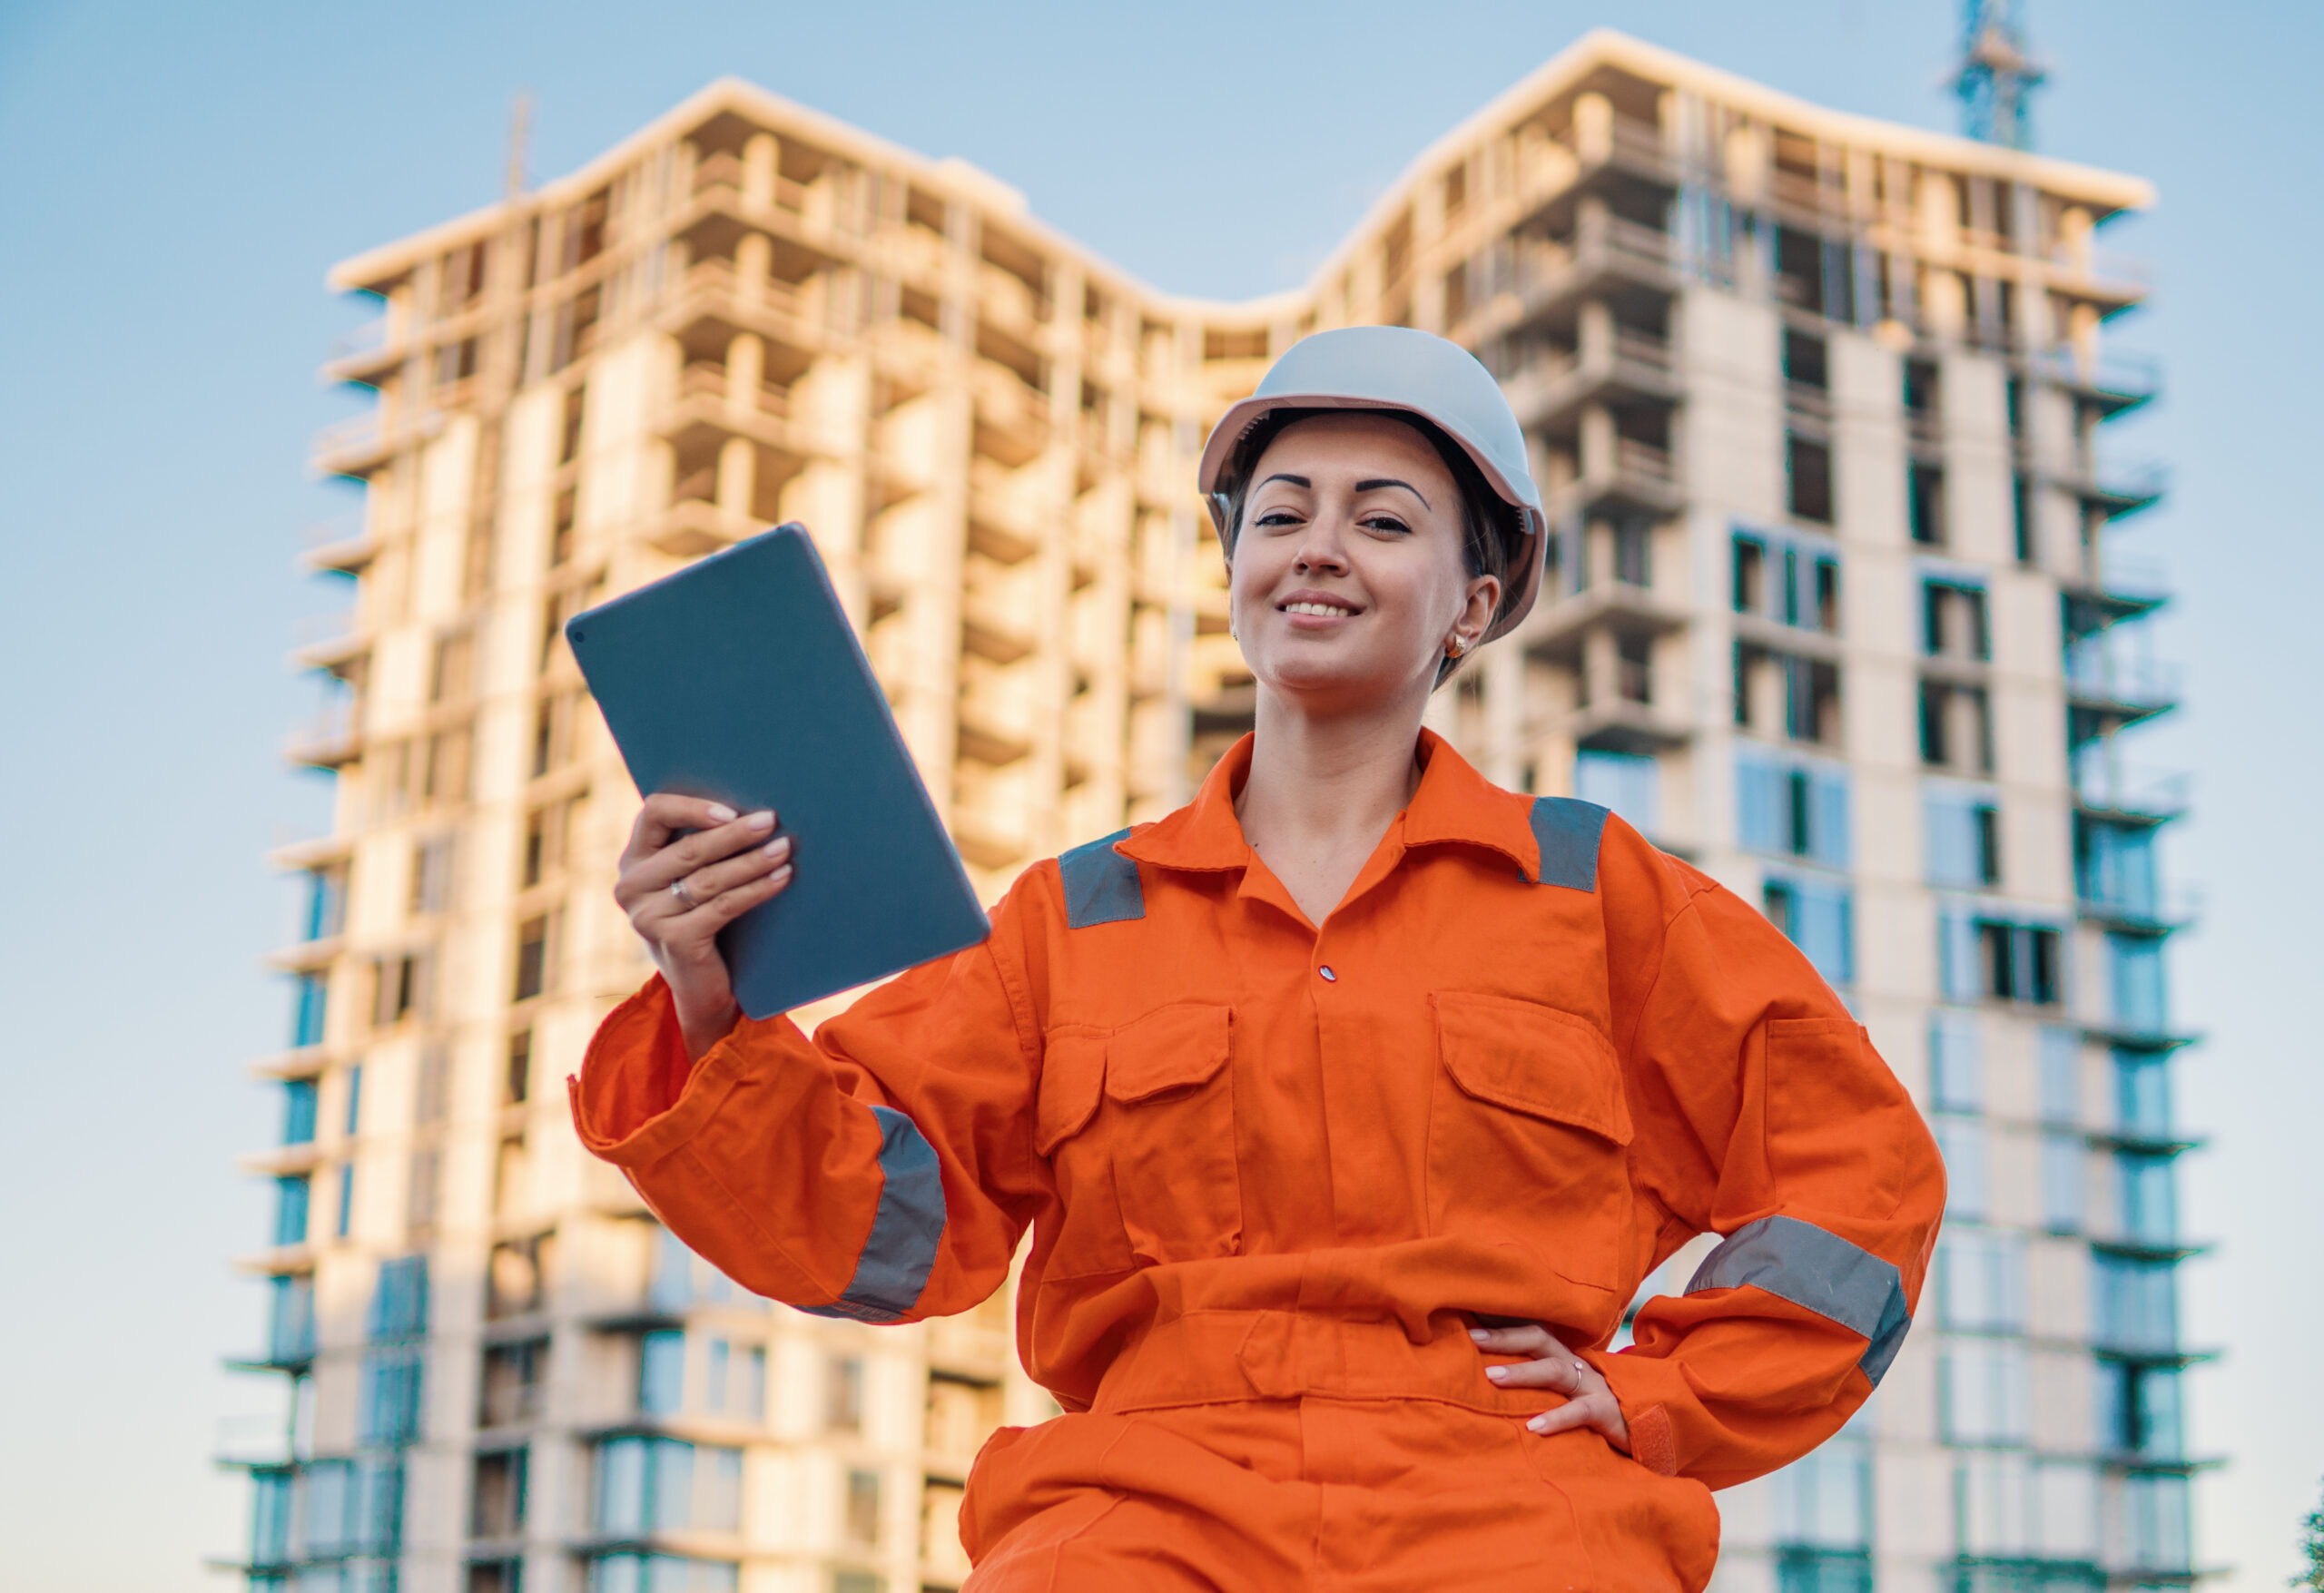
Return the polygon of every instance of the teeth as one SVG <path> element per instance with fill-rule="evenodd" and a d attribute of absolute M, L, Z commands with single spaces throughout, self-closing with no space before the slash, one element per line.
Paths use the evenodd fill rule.
<path fill-rule="evenodd" d="M 1309 602 L 1300 602 L 1285 605 L 1285 613 L 1326 616 L 1343 616 L 1352 613 L 1351 609 L 1335 605 Z"/>

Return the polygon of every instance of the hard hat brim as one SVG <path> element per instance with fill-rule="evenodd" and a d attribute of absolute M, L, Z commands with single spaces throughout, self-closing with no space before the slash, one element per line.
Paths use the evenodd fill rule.
<path fill-rule="evenodd" d="M 1504 503 L 1522 515 L 1526 543 L 1511 568 L 1512 594 L 1505 594 L 1499 614 L 1479 644 L 1489 643 L 1516 628 L 1529 613 L 1538 595 L 1545 562 L 1546 521 L 1541 509 L 1526 500 L 1535 494 L 1520 490 L 1493 461 L 1482 454 L 1454 428 L 1419 405 L 1334 394 L 1273 393 L 1240 400 L 1226 410 L 1209 435 L 1198 467 L 1198 487 L 1207 502 L 1217 489 L 1219 478 L 1243 438 L 1268 414 L 1278 409 L 1336 409 L 1407 414 L 1428 421 L 1462 450 Z"/>

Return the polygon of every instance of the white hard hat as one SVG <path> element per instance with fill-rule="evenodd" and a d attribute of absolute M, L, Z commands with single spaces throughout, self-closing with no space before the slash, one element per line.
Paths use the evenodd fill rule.
<path fill-rule="evenodd" d="M 1529 611 L 1538 592 L 1544 558 L 1546 525 L 1539 490 L 1530 470 L 1524 435 L 1499 384 L 1475 357 L 1451 341 L 1412 328 L 1361 325 L 1316 333 L 1300 340 L 1274 363 L 1251 397 L 1230 407 L 1210 435 L 1201 458 L 1197 483 L 1206 498 L 1215 493 L 1238 443 L 1272 412 L 1286 409 L 1334 408 L 1403 411 L 1431 422 L 1462 448 L 1504 502 L 1521 514 L 1521 546 L 1495 619 L 1482 640 L 1489 641 L 1512 629 Z"/>

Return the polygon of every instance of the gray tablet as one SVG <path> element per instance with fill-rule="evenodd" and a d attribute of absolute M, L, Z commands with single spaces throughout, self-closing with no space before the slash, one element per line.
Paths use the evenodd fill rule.
<path fill-rule="evenodd" d="M 742 811 L 773 807 L 780 832 L 794 836 L 795 875 L 788 890 L 728 925 L 720 939 L 742 1010 L 758 1019 L 979 943 L 990 929 L 811 540 L 802 526 L 788 523 L 570 619 L 566 635 L 641 794 L 669 792 L 716 800 Z"/>

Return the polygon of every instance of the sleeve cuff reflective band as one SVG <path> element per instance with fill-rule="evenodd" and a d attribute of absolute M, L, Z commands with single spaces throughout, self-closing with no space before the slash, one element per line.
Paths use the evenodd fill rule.
<path fill-rule="evenodd" d="M 803 1308 L 810 1314 L 876 1323 L 895 1322 L 914 1305 L 926 1286 L 947 1221 L 940 1164 L 932 1147 L 906 1115 L 890 1108 L 871 1106 L 883 1134 L 879 1160 L 885 1179 L 874 1221 L 851 1282 L 839 1300 L 827 1306 Z"/>
<path fill-rule="evenodd" d="M 1899 1349 L 1910 1322 L 1901 1275 L 1896 1265 L 1818 1226 L 1787 1216 L 1769 1216 L 1747 1224 L 1727 1237 L 1705 1260 L 1687 1286 L 1686 1293 L 1751 1285 L 1821 1315 L 1865 1337 L 1869 1342 L 1857 1364 L 1876 1387 Z"/>

